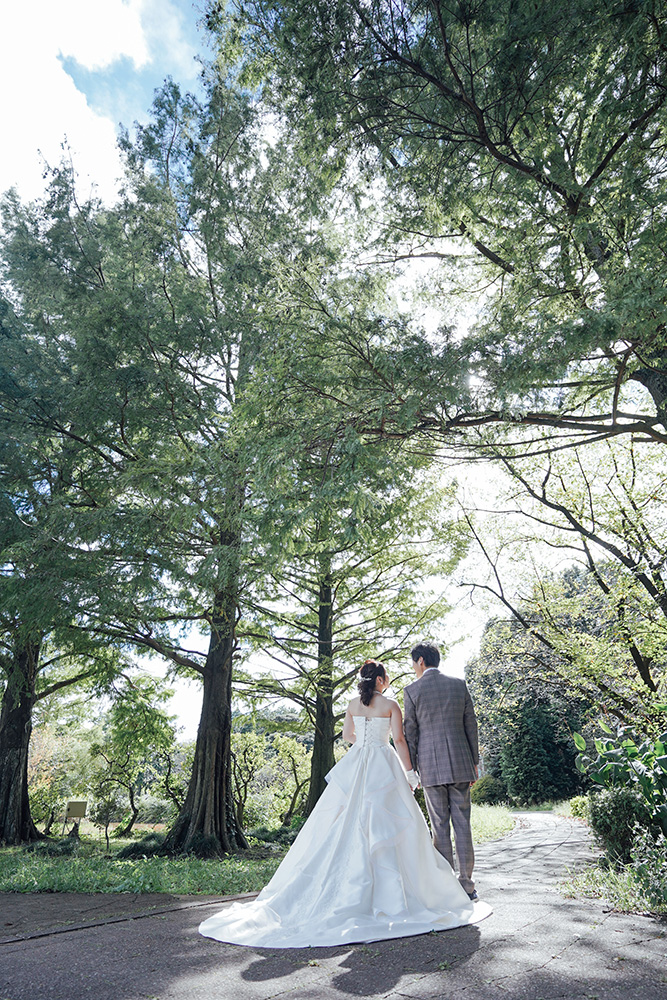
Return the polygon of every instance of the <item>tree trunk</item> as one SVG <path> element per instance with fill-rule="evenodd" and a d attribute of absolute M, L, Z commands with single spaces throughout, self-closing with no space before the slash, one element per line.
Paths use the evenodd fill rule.
<path fill-rule="evenodd" d="M 15 845 L 44 838 L 37 829 L 31 817 L 28 793 L 27 766 L 40 644 L 36 642 L 25 641 L 15 652 L 10 676 L 3 696 L 0 714 L 0 844 Z"/>
<path fill-rule="evenodd" d="M 233 653 L 236 645 L 236 622 L 239 600 L 240 556 L 242 521 L 241 515 L 245 501 L 246 471 L 235 455 L 231 461 L 217 543 L 220 550 L 217 585 L 213 602 L 209 647 L 203 673 L 203 699 L 192 772 L 185 801 L 165 841 L 164 850 L 175 853 L 196 853 L 202 856 L 219 856 L 249 846 L 237 819 L 233 791 L 231 743 Z M 241 398 L 251 367 L 256 345 L 254 336 L 248 330 L 241 338 L 235 387 L 236 399 Z"/>
<path fill-rule="evenodd" d="M 648 357 L 649 366 L 635 371 L 631 377 L 642 384 L 649 391 L 655 405 L 657 416 L 664 422 L 667 415 L 667 351 L 658 351 Z"/>
<path fill-rule="evenodd" d="M 207 856 L 220 855 L 249 846 L 237 821 L 232 787 L 231 752 L 231 711 L 232 659 L 235 643 L 235 625 L 236 603 L 218 593 L 211 625 L 211 633 L 203 680 L 203 702 L 197 738 L 193 769 L 185 801 L 164 845 L 165 850 L 175 853 L 194 853 Z"/>
<path fill-rule="evenodd" d="M 43 831 L 44 837 L 49 837 L 51 833 L 52 828 L 56 818 L 56 811 L 54 806 L 51 809 Z"/>
<path fill-rule="evenodd" d="M 309 815 L 326 786 L 325 776 L 335 763 L 333 746 L 335 733 L 335 720 L 333 712 L 333 627 L 332 584 L 330 569 L 328 565 L 320 579 L 318 617 L 318 661 L 316 685 L 315 734 L 311 764 L 310 787 L 305 812 Z"/>
<path fill-rule="evenodd" d="M 290 825 L 303 791 L 304 787 L 310 780 L 310 778 L 306 778 L 301 783 L 297 783 L 295 790 L 288 808 L 281 816 L 281 823 L 286 826 Z"/>
<path fill-rule="evenodd" d="M 128 789 L 128 794 L 130 805 L 131 814 L 129 819 L 125 826 L 120 829 L 117 828 L 114 834 L 115 838 L 123 838 L 129 836 L 135 824 L 139 811 L 134 798 L 134 790 L 131 785 Z"/>

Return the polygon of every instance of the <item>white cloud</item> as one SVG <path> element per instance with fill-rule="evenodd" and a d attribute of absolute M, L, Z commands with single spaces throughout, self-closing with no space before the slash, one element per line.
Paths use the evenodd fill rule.
<path fill-rule="evenodd" d="M 55 3 L 42 0 L 37 6 L 44 11 L 43 25 L 48 28 L 51 39 L 57 43 L 60 53 L 64 56 L 71 56 L 88 69 L 95 70 L 107 67 L 122 56 L 128 56 L 138 68 L 149 61 L 149 53 L 142 25 L 141 12 L 145 5 L 141 0 L 127 3 L 120 0 L 65 0 Z"/>
<path fill-rule="evenodd" d="M 62 155 L 61 145 L 66 136 L 84 188 L 94 181 L 104 199 L 112 199 L 122 169 L 116 148 L 116 122 L 93 110 L 63 67 L 62 58 L 70 58 L 90 72 L 107 69 L 123 58 L 137 71 L 168 54 L 169 64 L 163 73 L 191 72 L 194 49 L 184 36 L 182 12 L 169 0 L 35 0 L 29 5 L 14 3 L 3 12 L 0 39 L 0 91 L 3 95 L 0 123 L 5 142 L 0 164 L 0 192 L 15 185 L 23 198 L 35 198 L 43 189 L 43 164 L 57 165 Z M 146 109 L 136 108 L 137 117 Z"/>
<path fill-rule="evenodd" d="M 170 73 L 179 78 L 191 78 L 193 74 L 193 60 L 195 52 L 191 43 L 183 33 L 183 21 L 184 17 L 194 24 L 200 14 L 194 4 L 181 1 L 180 9 L 166 0 L 132 0 L 140 10 L 142 23 L 153 49 L 158 48 L 169 53 L 170 65 Z"/>

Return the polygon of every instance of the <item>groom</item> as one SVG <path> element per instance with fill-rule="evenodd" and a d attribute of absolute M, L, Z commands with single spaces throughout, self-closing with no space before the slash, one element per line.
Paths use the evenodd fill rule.
<path fill-rule="evenodd" d="M 434 846 L 453 868 L 453 857 L 450 833 L 450 817 L 453 826 L 460 883 L 471 899 L 478 899 L 472 878 L 474 855 L 470 822 L 470 786 L 477 778 L 479 757 L 477 723 L 471 698 L 464 680 L 441 673 L 438 669 L 441 654 L 435 643 L 423 642 L 413 648 L 411 654 L 417 680 L 404 688 L 404 730 L 414 770 L 419 772 L 432 828 Z"/>

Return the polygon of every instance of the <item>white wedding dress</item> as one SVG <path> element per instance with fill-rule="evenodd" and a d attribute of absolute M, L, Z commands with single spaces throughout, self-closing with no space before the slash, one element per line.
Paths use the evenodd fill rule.
<path fill-rule="evenodd" d="M 200 934 L 228 943 L 262 947 L 289 948 L 312 946 L 331 946 L 409 936 L 476 923 L 493 912 L 486 902 L 471 902 L 446 860 L 433 848 L 428 827 L 414 798 L 399 758 L 389 743 L 390 719 L 355 717 L 356 743 L 327 776 L 328 786 L 275 874 L 256 899 L 246 903 L 236 902 L 200 924 Z"/>

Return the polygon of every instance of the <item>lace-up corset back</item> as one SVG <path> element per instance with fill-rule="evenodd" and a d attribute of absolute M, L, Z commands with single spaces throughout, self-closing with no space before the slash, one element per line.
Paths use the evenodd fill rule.
<path fill-rule="evenodd" d="M 354 716 L 356 740 L 356 745 L 364 747 L 383 746 L 389 744 L 390 728 L 390 718 L 374 717 Z"/>

